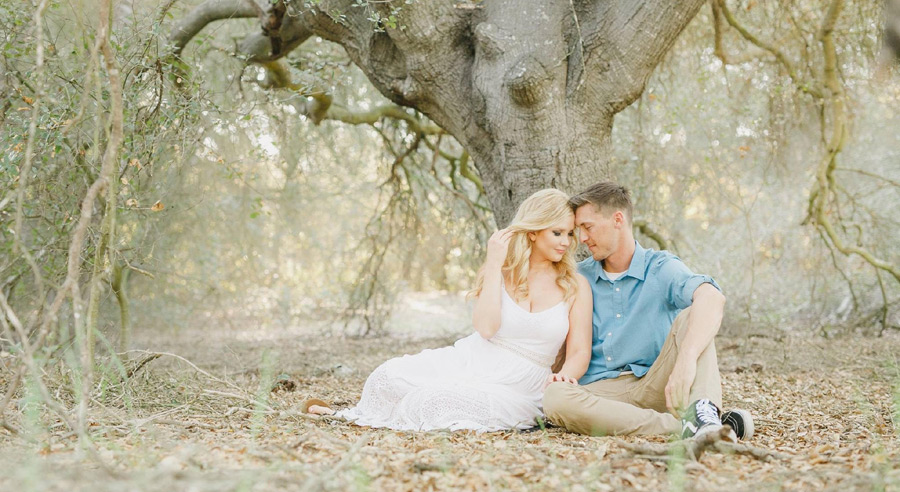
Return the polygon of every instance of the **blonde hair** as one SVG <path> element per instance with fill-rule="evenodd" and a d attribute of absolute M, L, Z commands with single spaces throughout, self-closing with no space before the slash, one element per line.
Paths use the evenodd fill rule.
<path fill-rule="evenodd" d="M 550 188 L 538 191 L 525 199 L 519 207 L 515 216 L 508 228 L 513 232 L 506 258 L 501 269 L 504 279 L 509 279 L 513 292 L 513 296 L 517 302 L 529 296 L 528 284 L 529 260 L 532 250 L 532 243 L 527 233 L 542 231 L 573 215 L 568 195 L 559 190 Z M 556 283 L 564 291 L 564 300 L 568 302 L 575 294 L 577 287 L 574 251 L 578 242 L 573 239 L 560 261 L 553 263 L 557 273 Z M 469 298 L 480 296 L 484 282 L 484 265 L 478 273 L 474 289 L 469 293 Z"/>

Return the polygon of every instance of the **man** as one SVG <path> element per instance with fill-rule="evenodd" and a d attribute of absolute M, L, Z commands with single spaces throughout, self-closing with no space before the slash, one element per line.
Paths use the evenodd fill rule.
<path fill-rule="evenodd" d="M 720 413 L 722 394 L 714 341 L 722 320 L 725 298 L 711 276 L 693 274 L 677 257 L 667 252 L 645 249 L 635 241 L 632 230 L 632 204 L 628 190 L 612 182 L 601 182 L 570 198 L 581 240 L 593 255 L 578 264 L 579 271 L 591 284 L 593 299 L 593 335 L 591 363 L 578 384 L 556 382 L 547 387 L 544 398 L 544 411 L 550 421 L 571 431 L 591 435 L 622 435 L 679 433 L 685 438 L 719 430 L 724 420 L 735 432 L 732 438 L 750 439 L 754 425 L 748 412 L 742 410 Z"/>

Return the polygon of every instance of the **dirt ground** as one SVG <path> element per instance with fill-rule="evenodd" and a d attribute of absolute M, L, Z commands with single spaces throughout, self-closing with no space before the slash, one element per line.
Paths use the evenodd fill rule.
<path fill-rule="evenodd" d="M 96 454 L 80 449 L 78 439 L 42 407 L 24 398 L 17 402 L 22 412 L 9 418 L 25 429 L 35 429 L 27 441 L 0 430 L 0 458 L 5 466 L 0 478 L 0 491 L 107 491 L 432 490 L 900 490 L 900 451 L 897 440 L 897 406 L 900 401 L 900 337 L 824 339 L 799 335 L 718 339 L 726 406 L 747 408 L 755 415 L 757 434 L 749 444 L 778 454 L 768 459 L 711 451 L 694 463 L 678 453 L 660 457 L 641 455 L 627 448 L 629 444 L 664 443 L 666 438 L 584 437 L 553 428 L 526 433 L 408 433 L 360 428 L 329 419 L 314 419 L 297 412 L 307 397 L 319 397 L 342 407 L 356 402 L 367 374 L 386 358 L 452 343 L 461 333 L 451 326 L 464 326 L 465 314 L 446 315 L 426 333 L 413 331 L 417 317 L 439 316 L 450 307 L 432 303 L 395 323 L 393 335 L 364 339 L 342 339 L 309 329 L 226 328 L 212 325 L 140 338 L 134 345 L 167 354 L 154 359 L 135 351 L 125 370 L 147 363 L 123 384 L 106 376 L 92 404 L 90 430 Z M 0 382 L 6 384 L 9 374 L 0 372 Z"/>

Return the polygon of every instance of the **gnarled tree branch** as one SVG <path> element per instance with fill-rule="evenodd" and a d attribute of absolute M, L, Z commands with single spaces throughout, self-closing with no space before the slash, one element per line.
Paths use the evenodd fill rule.
<path fill-rule="evenodd" d="M 669 242 L 655 229 L 645 220 L 634 220 L 634 227 L 640 231 L 644 235 L 656 242 L 660 249 L 663 250 L 669 249 Z"/>
<path fill-rule="evenodd" d="M 609 110 L 612 115 L 630 104 L 640 96 L 649 77 L 665 52 L 671 47 L 678 35 L 696 14 L 703 4 L 703 0 L 689 0 L 674 2 L 662 0 L 635 2 L 578 2 L 576 6 L 585 40 L 585 65 L 588 71 L 597 74 L 596 84 L 585 84 L 585 90 L 589 92 L 600 90 L 617 94 L 616 98 L 610 101 Z"/>
<path fill-rule="evenodd" d="M 454 136 L 478 164 L 478 176 L 499 222 L 504 223 L 511 218 L 517 204 L 536 189 L 551 186 L 571 191 L 605 175 L 613 114 L 637 99 L 651 73 L 705 0 L 624 2 L 599 2 L 583 0 L 497 0 L 466 9 L 442 0 L 421 0 L 403 5 L 394 25 L 374 23 L 395 13 L 395 5 L 374 1 L 366 8 L 354 7 L 354 0 L 323 0 L 315 2 L 273 2 L 261 19 L 260 32 L 248 36 L 239 46 L 239 56 L 253 63 L 267 64 L 280 58 L 312 34 L 341 45 L 380 93 L 399 106 L 413 107 L 438 126 L 414 130 L 425 134 L 442 131 Z M 252 17 L 257 14 L 233 0 L 210 0 L 190 14 L 172 36 L 177 53 L 206 23 L 234 16 Z M 359 125 L 382 115 L 353 114 L 328 101 L 326 92 L 316 87 L 298 87 L 283 77 L 282 85 L 310 98 L 295 105 L 315 122 L 329 118 Z M 270 72 L 285 72 L 279 65 L 268 65 Z M 410 114 L 399 117 L 416 126 Z"/>
<path fill-rule="evenodd" d="M 696 438 L 683 440 L 668 444 L 644 443 L 630 443 L 619 440 L 619 445 L 641 457 L 652 459 L 663 459 L 667 461 L 687 459 L 693 461 L 699 460 L 706 451 L 711 450 L 728 453 L 747 455 L 762 461 L 784 459 L 790 457 L 777 451 L 760 448 L 744 444 L 735 443 L 730 441 L 729 433 L 733 432 L 730 427 L 725 426 L 718 432 L 710 432 Z"/>
<path fill-rule="evenodd" d="M 208 0 L 194 9 L 176 25 L 169 38 L 175 56 L 179 56 L 186 45 L 204 28 L 212 22 L 228 19 L 258 17 L 262 11 L 252 0 Z"/>
<path fill-rule="evenodd" d="M 818 99 L 824 98 L 822 92 L 811 84 L 803 81 L 793 64 L 782 51 L 772 44 L 764 41 L 753 34 L 742 25 L 737 20 L 732 13 L 727 7 L 725 0 L 712 0 L 718 3 L 719 10 L 729 24 L 734 28 L 749 42 L 771 54 L 783 65 L 791 78 L 801 91 L 808 93 Z"/>
<path fill-rule="evenodd" d="M 326 117 L 333 120 L 341 121 L 345 123 L 356 125 L 363 124 L 373 124 L 382 118 L 386 117 L 405 121 L 409 125 L 411 132 L 429 135 L 434 135 L 444 132 L 441 128 L 436 125 L 430 123 L 424 124 L 413 116 L 405 109 L 396 105 L 385 105 L 376 107 L 368 111 L 360 112 L 353 112 L 337 105 L 333 105 Z"/>
<path fill-rule="evenodd" d="M 837 51 L 833 35 L 836 24 L 844 5 L 842 0 L 833 0 L 825 14 L 819 32 L 819 40 L 823 49 L 822 87 L 802 81 L 793 65 L 782 51 L 772 44 L 764 42 L 741 25 L 727 8 L 725 0 L 714 0 L 718 3 L 724 17 L 746 40 L 770 53 L 784 66 L 799 89 L 815 97 L 820 106 L 820 118 L 824 134 L 826 127 L 826 111 L 830 113 L 830 135 L 825 143 L 825 153 L 816 169 L 816 181 L 810 193 L 807 216 L 803 224 L 814 223 L 830 242 L 829 247 L 833 247 L 845 255 L 857 255 L 878 270 L 888 272 L 900 283 L 900 268 L 888 261 L 876 256 L 869 250 L 861 246 L 849 244 L 839 234 L 831 218 L 829 205 L 835 196 L 837 189 L 834 173 L 837 169 L 838 157 L 848 137 L 848 121 L 844 89 L 839 78 Z"/>
<path fill-rule="evenodd" d="M 837 67 L 838 62 L 836 47 L 833 36 L 835 25 L 843 6 L 842 0 L 834 0 L 830 5 L 823 21 L 819 37 L 823 48 L 824 60 L 823 75 L 828 96 L 827 103 L 831 111 L 831 135 L 827 144 L 826 153 L 817 169 L 817 186 L 811 195 L 809 215 L 824 231 L 836 249 L 846 255 L 856 254 L 874 267 L 887 272 L 900 282 L 900 269 L 886 260 L 876 257 L 867 249 L 854 245 L 847 244 L 836 231 L 826 208 L 828 198 L 834 194 L 835 181 L 834 172 L 837 166 L 837 156 L 842 151 L 847 135 L 847 116 L 845 106 L 845 93 L 839 79 Z"/>

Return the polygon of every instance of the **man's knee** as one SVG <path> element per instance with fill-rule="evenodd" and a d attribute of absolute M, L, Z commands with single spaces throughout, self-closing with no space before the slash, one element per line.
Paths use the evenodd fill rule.
<path fill-rule="evenodd" d="M 691 310 L 690 306 L 680 312 L 673 321 L 670 332 L 671 336 L 675 337 L 679 341 L 683 338 L 686 333 Z"/>
<path fill-rule="evenodd" d="M 574 392 L 578 390 L 577 386 L 570 383 L 562 382 L 553 382 L 546 388 L 543 399 L 543 408 L 545 415 L 552 420 L 560 415 L 567 409 L 572 409 L 569 403 Z"/>
<path fill-rule="evenodd" d="M 543 402 L 544 412 L 550 422 L 564 428 L 569 431 L 587 435 L 606 435 L 610 433 L 606 420 L 608 416 L 605 411 L 597 411 L 585 403 L 585 398 L 589 398 L 584 387 L 562 382 L 557 382 L 549 385 L 545 392 Z"/>

